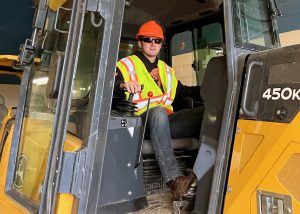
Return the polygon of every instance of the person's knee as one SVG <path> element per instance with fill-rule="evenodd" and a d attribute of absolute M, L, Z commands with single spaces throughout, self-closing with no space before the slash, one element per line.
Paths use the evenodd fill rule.
<path fill-rule="evenodd" d="M 166 112 L 164 108 L 162 107 L 156 107 L 149 110 L 149 119 L 148 117 L 149 122 L 153 123 L 151 124 L 161 125 L 165 124 L 169 122 L 167 113 Z"/>

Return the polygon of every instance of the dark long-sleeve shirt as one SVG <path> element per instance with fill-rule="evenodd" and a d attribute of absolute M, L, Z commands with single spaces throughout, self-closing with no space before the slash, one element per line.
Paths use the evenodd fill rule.
<path fill-rule="evenodd" d="M 178 79 L 178 83 L 176 91 L 176 98 L 183 97 L 191 97 L 197 99 L 201 98 L 200 97 L 200 86 L 187 86 L 183 85 Z M 144 64 L 146 68 L 149 73 L 155 68 L 157 68 L 158 58 L 152 63 L 146 58 L 142 52 L 135 52 L 134 55 L 136 55 Z M 122 74 L 118 68 L 117 68 L 115 80 L 114 91 L 115 95 L 120 96 L 124 95 L 124 91 L 120 89 L 120 84 L 124 82 L 124 78 L 123 78 Z"/>

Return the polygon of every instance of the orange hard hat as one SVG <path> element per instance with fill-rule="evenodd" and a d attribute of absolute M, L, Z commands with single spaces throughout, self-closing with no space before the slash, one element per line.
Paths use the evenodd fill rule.
<path fill-rule="evenodd" d="M 136 36 L 137 39 L 141 36 L 155 37 L 159 38 L 164 39 L 164 36 L 162 27 L 156 22 L 152 20 L 141 25 Z"/>

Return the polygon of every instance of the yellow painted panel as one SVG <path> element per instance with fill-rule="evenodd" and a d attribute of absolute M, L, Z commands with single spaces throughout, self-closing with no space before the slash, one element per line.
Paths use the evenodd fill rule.
<path fill-rule="evenodd" d="M 49 0 L 48 3 L 49 8 L 53 10 L 54 11 L 55 11 L 67 1 L 68 0 Z"/>
<path fill-rule="evenodd" d="M 68 151 L 70 152 L 74 151 L 72 152 L 79 150 L 82 146 L 83 143 L 82 140 L 73 135 L 69 133 L 67 133 L 65 142 L 64 147 L 64 151 Z"/>
<path fill-rule="evenodd" d="M 0 65 L 5 66 L 12 67 L 14 65 L 15 61 L 19 60 L 18 59 L 18 57 L 14 55 L 0 55 Z"/>
<path fill-rule="evenodd" d="M 24 175 L 22 178 L 22 186 L 16 190 L 37 201 L 39 201 L 40 194 L 40 187 L 44 179 L 45 169 L 47 163 L 49 146 L 51 136 L 52 124 L 50 121 L 30 118 L 24 118 L 22 135 L 20 147 L 21 154 L 26 156 L 27 162 L 25 174 L 21 171 Z M 6 144 L 3 151 L 3 154 L 0 165 L 0 214 L 15 213 L 28 213 L 25 209 L 18 205 L 19 204 L 5 195 L 4 190 L 8 163 L 13 131 L 11 130 Z M 76 213 L 78 202 L 74 195 L 67 194 L 59 194 L 57 210 L 58 213 Z M 81 148 L 82 144 L 82 140 L 68 133 L 67 133 L 64 151 L 75 151 Z M 13 114 L 9 110 L 8 117 L 4 118 L 3 125 L 10 119 Z M 1 129 L 0 136 L 4 135 L 2 129 Z"/>
<path fill-rule="evenodd" d="M 31 143 L 32 147 L 26 147 L 23 151 L 33 162 L 28 164 L 31 170 L 29 172 L 38 170 L 38 173 L 30 174 L 32 173 L 26 175 L 26 181 L 24 178 L 24 183 L 28 184 L 19 189 L 36 200 L 39 200 L 39 185 L 42 181 L 44 177 L 44 171 L 46 166 L 47 160 L 47 152 L 48 148 L 43 149 L 39 143 L 38 139 L 44 138 L 50 140 L 50 136 L 47 130 L 47 121 L 29 119 L 25 119 L 24 125 L 27 131 L 27 139 L 30 134 Z M 28 212 L 14 201 L 5 195 L 4 190 L 5 183 L 6 179 L 7 168 L 9 157 L 9 150 L 11 145 L 12 135 L 13 130 L 11 130 L 6 144 L 3 151 L 3 155 L 1 160 L 0 171 L 0 214 L 13 214 L 26 213 Z M 57 213 L 65 214 L 70 213 L 76 213 L 78 201 L 76 197 L 70 194 L 59 194 L 57 202 Z M 75 151 L 79 149 L 82 145 L 82 141 L 71 134 L 67 134 L 66 141 L 64 149 L 67 151 Z M 45 150 L 45 154 L 41 156 L 33 154 L 37 153 L 41 153 L 41 149 Z M 43 160 L 39 160 L 31 159 L 34 157 L 44 157 Z M 9 117 L 3 120 L 5 124 Z M 43 129 L 45 136 L 41 135 Z M 46 148 L 50 145 L 45 144 Z M 34 163 L 36 165 L 31 165 Z"/>
<path fill-rule="evenodd" d="M 43 120 L 31 118 L 24 118 L 18 156 L 22 155 L 27 158 L 26 165 L 22 171 L 20 171 L 20 176 L 17 172 L 14 182 L 16 187 L 18 187 L 17 191 L 32 199 L 37 203 L 39 203 L 40 197 L 40 189 L 44 178 L 47 161 L 52 131 L 52 122 L 48 120 Z M 16 167 L 21 167 L 22 163 L 17 161 Z"/>
<path fill-rule="evenodd" d="M 29 213 L 27 210 L 7 196 L 4 191 L 6 178 L 7 172 L 8 163 L 12 138 L 14 125 L 12 127 L 7 138 L 7 140 L 3 150 L 2 156 L 0 164 L 0 214 L 25 214 Z"/>
<path fill-rule="evenodd" d="M 300 153 L 292 154 L 294 153 L 290 154 L 289 153 L 290 157 L 286 163 L 282 167 L 279 172 L 277 177 L 278 177 L 279 182 L 284 185 L 287 190 L 295 197 L 298 202 L 300 202 L 300 187 L 299 183 L 300 179 Z M 299 148 L 298 150 L 295 151 L 299 151 Z"/>
<path fill-rule="evenodd" d="M 57 201 L 56 214 L 73 214 L 77 213 L 78 201 L 78 199 L 74 196 L 70 194 L 58 194 Z"/>
<path fill-rule="evenodd" d="M 241 157 L 239 163 L 239 172 L 241 172 L 252 157 L 255 152 L 263 140 L 264 136 L 260 135 L 253 134 L 249 133 L 244 133 L 243 140 L 243 142 L 241 150 Z"/>
<path fill-rule="evenodd" d="M 16 55 L 0 55 L 0 65 L 12 66 L 14 63 L 15 62 L 19 60 L 18 56 Z M 40 61 L 40 58 L 34 58 L 34 62 L 37 63 L 41 62 Z"/>
<path fill-rule="evenodd" d="M 18 56 L 16 55 L 0 55 L 0 62 L 2 62 L 2 60 L 5 61 L 17 61 L 18 60 Z"/>
<path fill-rule="evenodd" d="M 1 66 L 12 67 L 14 66 L 16 61 L 18 61 L 18 56 L 14 55 L 0 55 L 0 64 Z M 5 74 L 14 75 L 18 77 L 20 79 L 22 79 L 22 74 L 24 73 L 20 70 L 19 70 L 15 72 L 9 71 L 4 70 L 6 69 L 2 69 L 1 71 L 0 69 L 0 74 Z"/>
<path fill-rule="evenodd" d="M 18 60 L 18 56 L 16 55 L 0 55 L 0 60 L 5 59 L 13 60 L 16 61 Z"/>
<path fill-rule="evenodd" d="M 286 171 L 282 173 L 290 173 L 284 176 L 288 177 L 292 184 L 292 186 L 287 187 L 279 180 L 279 176 L 282 172 L 282 171 L 288 163 L 290 161 L 299 161 L 300 159 L 294 159 L 295 155 L 299 157 L 300 153 L 300 140 L 297 142 L 289 142 L 284 150 L 280 155 L 274 164 L 271 169 L 259 184 L 257 189 L 260 190 L 271 192 L 279 194 L 290 195 L 292 199 L 293 213 L 300 213 L 300 203 L 299 198 L 300 190 L 299 186 L 300 174 L 300 168 L 295 168 L 288 170 L 284 170 Z M 253 192 L 251 200 L 252 202 L 252 210 L 257 211 L 257 199 L 256 192 Z M 296 162 L 297 166 L 299 166 L 300 162 Z M 293 177 L 297 175 L 299 177 Z"/>
<path fill-rule="evenodd" d="M 290 124 L 267 122 L 248 120 L 239 120 L 237 126 L 240 131 L 236 133 L 233 151 L 228 184 L 228 189 L 225 200 L 224 213 L 229 214 L 241 213 L 241 208 L 243 214 L 257 213 L 256 190 L 260 190 L 289 195 L 292 197 L 293 209 L 294 213 L 300 213 L 300 205 L 295 196 L 285 188 L 286 187 L 279 182 L 277 176 L 278 171 L 290 158 L 294 153 L 300 153 L 300 133 L 299 131 L 300 117 L 299 113 Z M 249 134 L 253 136 L 261 136 L 261 143 L 256 143 L 260 140 L 250 140 L 244 137 Z M 244 167 L 242 171 L 240 169 L 241 161 L 243 161 Z M 256 142 L 254 147 L 245 144 L 251 144 L 252 142 Z M 252 148 L 248 152 L 242 148 Z M 296 146 L 289 148 L 292 144 Z M 245 161 L 244 157 L 245 156 L 247 161 Z"/>

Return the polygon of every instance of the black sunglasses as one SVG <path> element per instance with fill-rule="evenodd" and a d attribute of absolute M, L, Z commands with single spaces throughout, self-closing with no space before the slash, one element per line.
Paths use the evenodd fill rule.
<path fill-rule="evenodd" d="M 142 40 L 141 41 L 145 42 L 146 43 L 152 43 L 154 41 L 155 44 L 161 44 L 162 40 L 163 39 L 155 38 L 144 37 L 140 39 Z"/>

